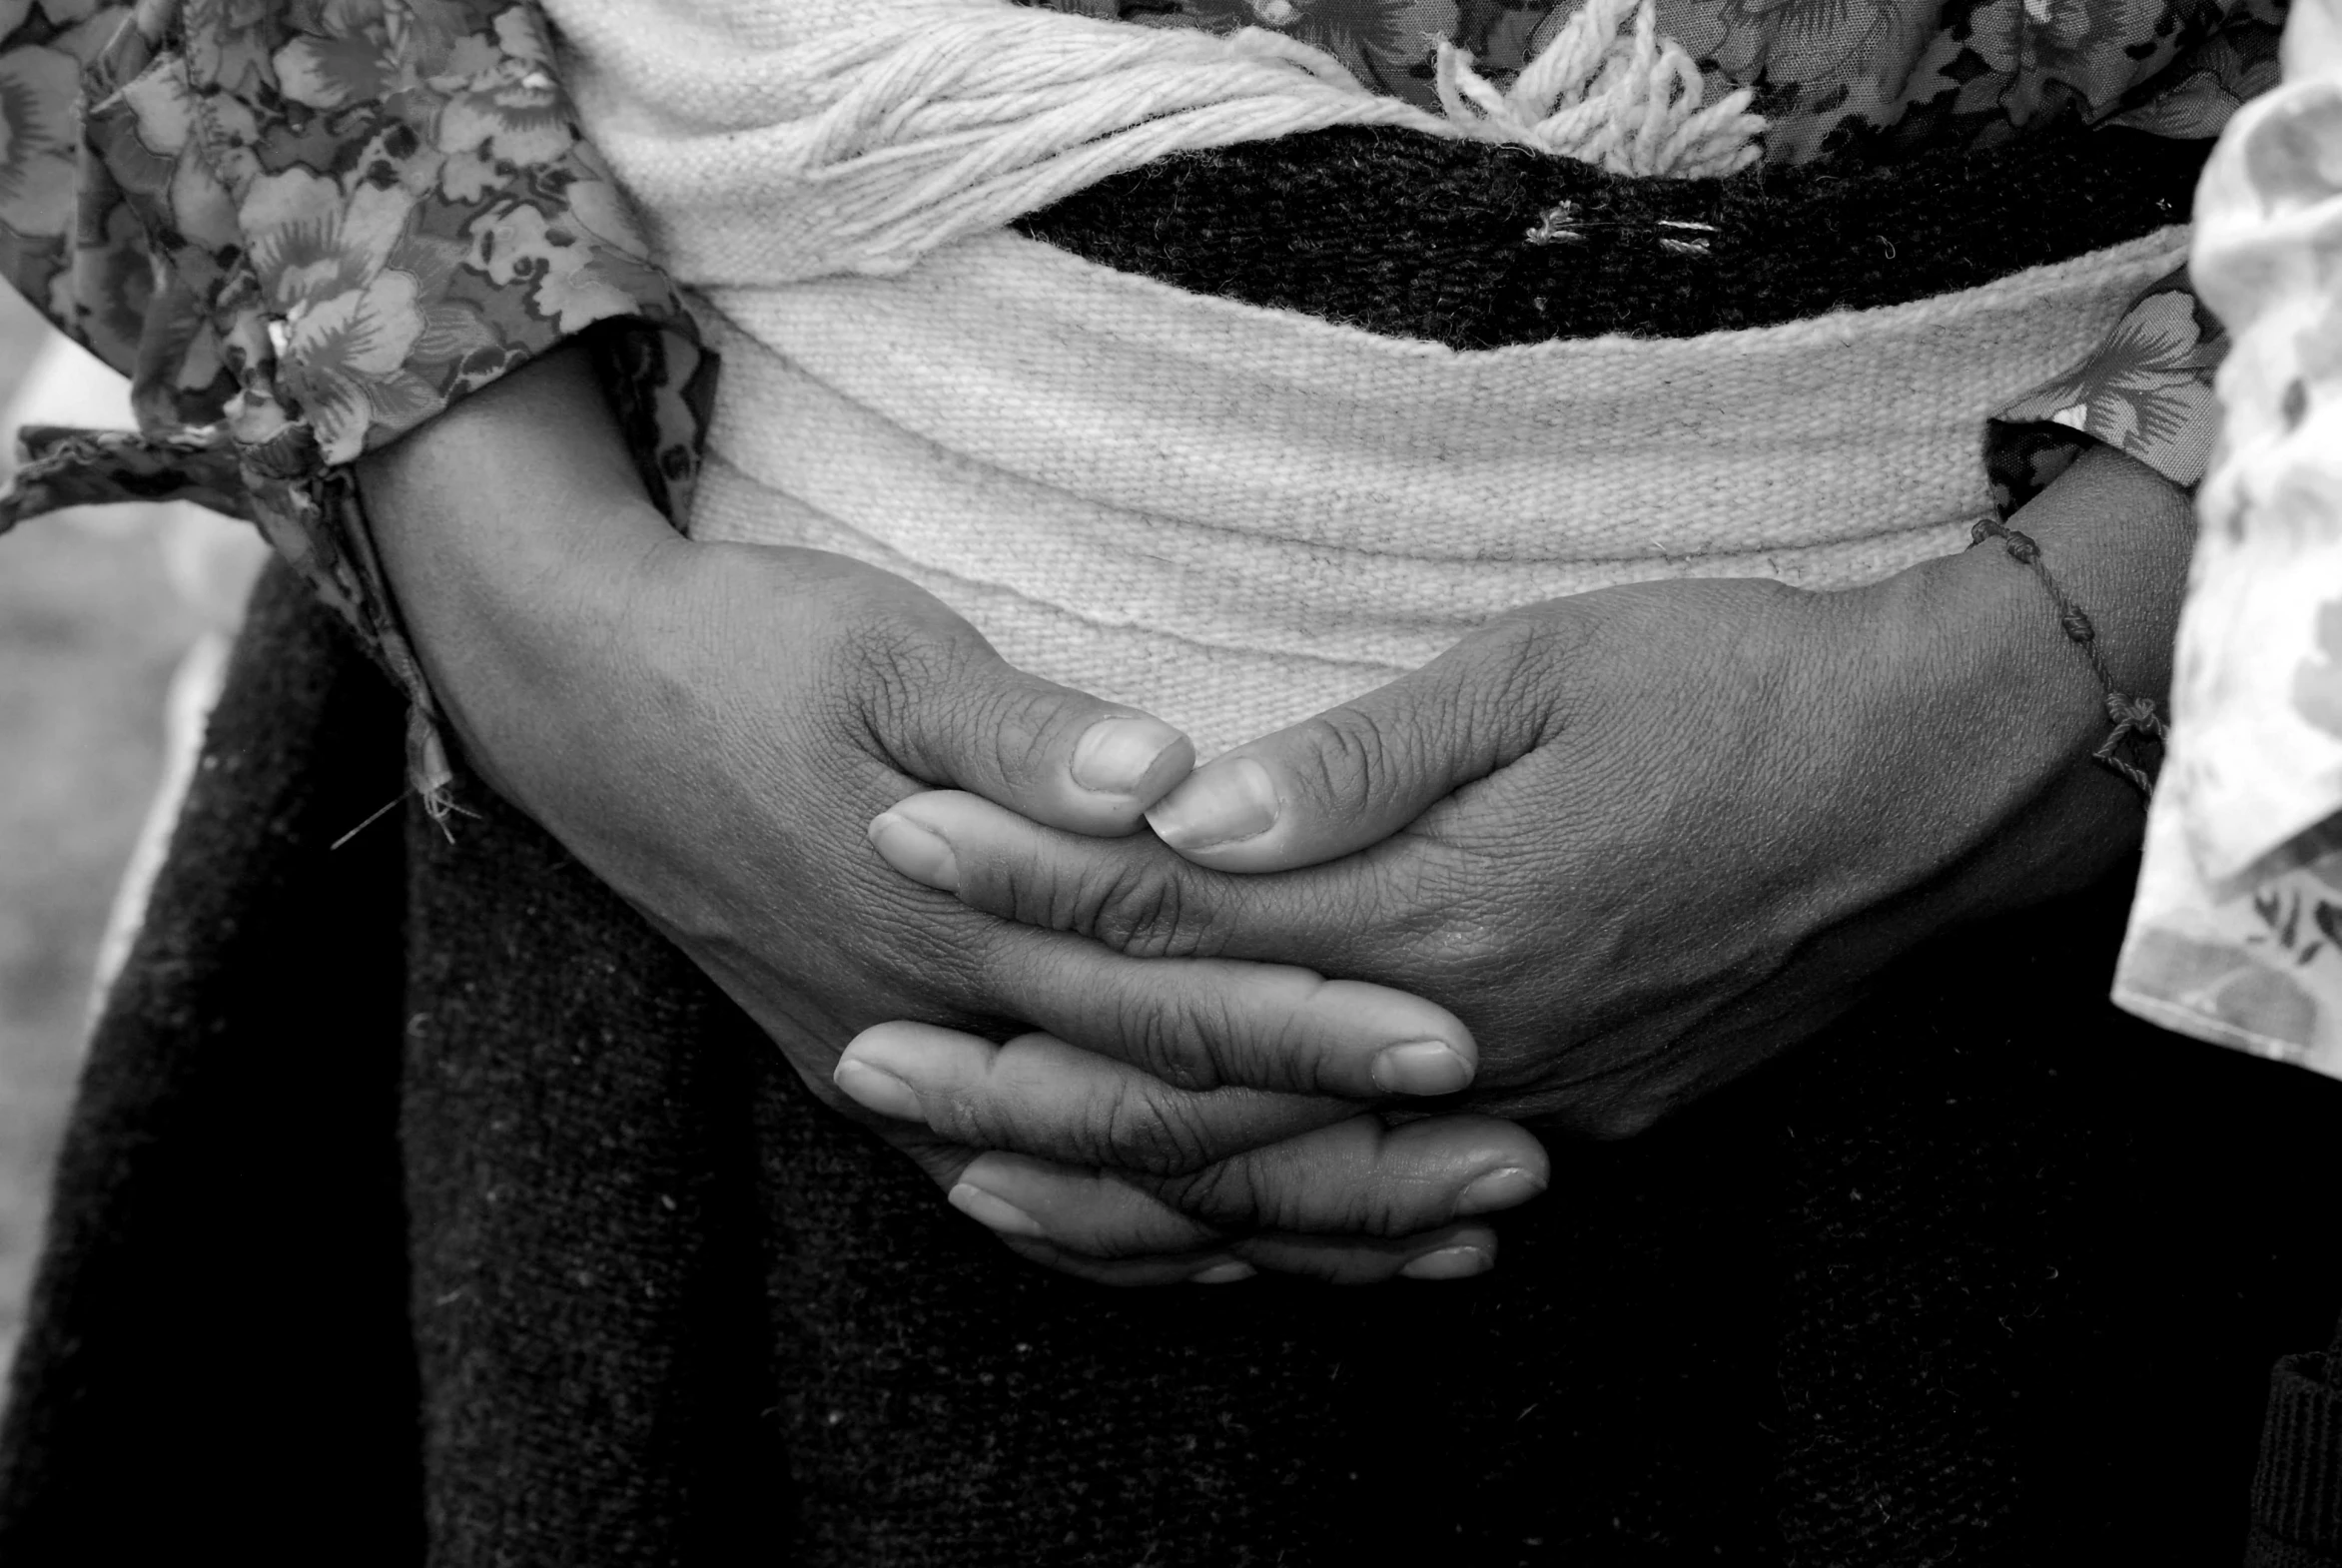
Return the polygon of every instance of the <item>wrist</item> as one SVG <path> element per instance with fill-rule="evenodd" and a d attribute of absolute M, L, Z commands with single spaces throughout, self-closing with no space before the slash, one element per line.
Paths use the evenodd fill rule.
<path fill-rule="evenodd" d="M 2062 635 L 2068 654 L 2093 667 L 2103 689 L 2162 702 L 2168 692 L 2176 627 L 2196 535 L 2190 495 L 2150 468 L 2111 447 L 2094 447 L 2007 523 L 2039 552 L 2026 571 L 2034 580 L 2051 623 Z M 2060 601 L 2082 612 L 2081 625 L 2056 626 Z M 2021 564 L 2003 543 L 1996 551 L 2011 568 Z M 1971 553 L 1994 554 L 1989 542 Z"/>
<path fill-rule="evenodd" d="M 1938 897 L 1949 919 L 2015 907 L 2085 885 L 2117 865 L 2136 845 L 2144 817 L 2139 790 L 2094 756 L 2112 731 L 2107 695 L 2161 700 L 2168 686 L 2171 644 L 2194 532 L 2188 496 L 2136 461 L 2108 449 L 2089 454 L 2009 521 L 2038 551 L 2038 564 L 2026 564 L 1994 537 L 1956 556 L 1925 563 L 1860 593 L 1859 611 L 1873 628 L 1880 679 L 1869 684 L 1875 729 L 1902 735 L 1900 772 L 1910 777 L 1907 876 L 1945 872 Z M 2060 621 L 2060 601 L 2082 612 L 2089 650 Z"/>

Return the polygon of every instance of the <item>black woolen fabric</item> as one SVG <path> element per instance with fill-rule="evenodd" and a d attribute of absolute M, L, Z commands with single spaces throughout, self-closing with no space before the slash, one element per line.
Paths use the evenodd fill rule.
<path fill-rule="evenodd" d="M 769 1449 L 769 1341 L 758 1310 L 753 1135 L 744 1100 L 749 1062 L 736 1015 L 671 945 L 653 935 L 599 882 L 485 791 L 469 791 L 449 834 L 412 809 L 406 825 L 409 934 L 401 1124 L 433 1568 L 535 1563 L 638 1565 L 728 1560 L 724 1545 L 761 1519 L 789 1517 L 788 1477 Z"/>
<path fill-rule="evenodd" d="M 401 791 L 400 703 L 282 571 L 259 594 L 145 925 L 98 1026 L 56 1176 L 46 1242 L 0 1434 L 0 1561 L 12 1566 L 179 1561 L 203 1541 L 245 1564 L 412 1563 L 422 1541 L 415 1371 L 407 1331 L 396 1100 L 404 949 L 396 831 L 377 828 L 336 851 L 331 843 Z"/>
<path fill-rule="evenodd" d="M 72 1138 L 42 1289 L 0 1449 L 0 1557 L 55 1561 L 107 1498 L 167 1497 L 174 1543 L 240 1546 L 282 1497 L 260 1453 L 332 1470 L 388 1556 L 442 1565 L 1327 1563 L 1413 1554 L 1467 1564 L 2232 1561 L 2239 1542 L 2268 1363 L 2319 1334 L 2342 1272 L 2318 1222 L 2342 1087 L 2155 1032 L 2103 1003 L 2123 887 L 1939 943 L 1826 1036 L 1642 1138 L 1615 1147 L 1557 1143 L 1553 1191 L 1505 1222 L 1500 1268 L 1475 1282 L 1333 1291 L 1266 1279 L 1216 1289 L 1105 1292 L 1019 1264 L 874 1138 L 823 1111 L 712 986 L 537 830 L 467 781 L 451 843 L 420 821 L 325 847 L 393 791 L 398 714 L 357 656 L 278 574 L 261 598 L 211 749 L 279 763 L 208 778 L 175 848 L 168 894 L 102 1037 Z M 305 1227 L 253 1232 L 221 1277 L 265 1298 L 341 1255 L 352 1316 L 209 1310 L 199 1348 L 155 1326 L 158 1280 L 204 1236 L 233 1171 L 285 1172 Z M 1185 187 L 1142 261 L 1189 287 L 1218 267 L 1249 186 Z M 1351 293 L 1404 296 L 1380 330 L 1473 317 L 1475 333 L 1529 332 L 1449 287 L 1366 271 Z M 1432 212 L 1446 199 L 1395 166 L 1348 164 L 1348 206 Z M 330 954 L 377 977 L 315 997 L 286 987 L 286 953 Z M 351 856 L 374 857 L 364 920 L 338 903 Z M 149 1418 L 215 1434 L 211 1452 L 146 1440 Z M 324 1384 L 353 1391 L 323 1422 L 283 1420 Z M 1617 266 L 1658 280 L 1645 318 L 1680 320 L 1656 268 Z M 342 1429 L 375 1443 L 364 1464 L 331 1464 Z M 2125 207 L 2086 238 L 2102 244 L 2153 215 Z M 1339 304 L 1293 249 L 1300 294 Z M 304 1355 L 302 1333 L 337 1344 L 344 1363 Z M 321 1053 L 321 1015 L 353 1049 Z"/>
<path fill-rule="evenodd" d="M 1323 317 L 1384 335 L 1430 339 L 1463 351 L 1608 332 L 1667 338 L 1778 324 L 1831 311 L 1892 305 L 1976 285 L 2185 222 L 2208 143 L 2069 127 L 1986 152 L 1940 150 L 1888 168 L 1757 168 L 1723 182 L 1634 181 L 1508 147 L 1447 142 L 1380 128 L 1337 128 L 1279 140 L 1177 155 L 1114 177 L 1019 222 L 1022 231 L 1094 261 L 1204 293 Z M 1575 202 L 1584 245 L 1532 243 L 1539 222 L 1561 201 Z M 1669 253 L 1660 219 L 1713 224 L 1706 256 Z"/>
<path fill-rule="evenodd" d="M 2270 1358 L 2315 1331 L 2342 1269 L 2316 1221 L 2342 1087 L 2157 1033 L 2100 1001 L 2122 889 L 1942 944 L 1826 1037 L 1638 1141 L 1557 1147 L 1553 1192 L 1506 1223 L 1501 1267 L 1478 1282 L 1336 1291 L 1278 1282 L 1118 1294 L 1031 1270 L 948 1210 L 923 1176 L 810 1099 L 743 1017 L 542 834 L 468 783 L 452 845 L 420 821 L 407 829 L 406 987 L 285 993 L 287 934 L 372 935 L 397 955 L 397 921 L 334 922 L 341 856 L 375 856 L 366 884 L 395 908 L 397 834 L 386 823 L 331 851 L 393 770 L 399 716 L 356 655 L 280 575 L 263 597 L 211 750 L 300 756 L 303 806 L 289 815 L 252 768 L 207 771 L 130 995 L 114 1009 L 77 1121 L 42 1291 L 0 1454 L 0 1539 L 9 1562 L 92 1561 L 88 1543 L 215 1545 L 267 1562 L 275 1539 L 358 1540 L 431 1564 L 1334 1562 L 1414 1553 L 1458 1563 L 2225 1561 L 2241 1538 L 2260 1394 Z M 216 1245 L 215 1193 L 255 1169 L 307 1223 L 249 1230 L 190 1344 L 178 1261 Z M 402 1239 L 385 1195 L 393 1105 L 410 1230 Z M 256 1017 L 300 1016 L 300 1054 L 269 1054 Z M 168 1038 L 144 1080 L 119 1073 L 127 1040 Z M 363 1094 L 321 1096 L 317 1074 L 366 1062 Z M 318 1262 L 340 1254 L 349 1291 L 319 1296 Z M 176 921 L 197 887 L 235 916 Z M 197 1094 L 239 1058 L 231 1097 Z M 184 1120 L 157 1121 L 155 1083 Z"/>

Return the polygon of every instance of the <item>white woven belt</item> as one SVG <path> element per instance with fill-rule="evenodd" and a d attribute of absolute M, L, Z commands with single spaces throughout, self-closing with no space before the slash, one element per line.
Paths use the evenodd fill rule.
<path fill-rule="evenodd" d="M 905 276 L 707 292 L 709 335 L 726 360 L 695 535 L 832 549 L 907 575 L 967 615 L 1016 664 L 1184 725 L 1205 755 L 1382 684 L 1508 607 L 1608 584 L 1682 575 L 1757 575 L 1822 589 L 1861 584 L 1961 546 L 1989 501 L 1978 448 L 1986 414 L 2088 353 L 2136 293 L 2181 262 L 2187 234 L 2176 227 L 2116 248 L 1915 304 L 1663 342 L 1602 337 L 1464 354 L 1184 292 L 1004 233 L 938 251 Z"/>

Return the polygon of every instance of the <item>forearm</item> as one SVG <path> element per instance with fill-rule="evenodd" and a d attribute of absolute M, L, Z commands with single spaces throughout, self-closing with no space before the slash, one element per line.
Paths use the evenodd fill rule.
<path fill-rule="evenodd" d="M 462 651 L 485 638 L 513 646 L 536 641 L 591 611 L 580 591 L 675 538 L 648 501 L 581 348 L 572 344 L 472 394 L 436 419 L 357 461 L 356 468 L 376 545 L 408 624 L 436 682 L 463 663 Z"/>

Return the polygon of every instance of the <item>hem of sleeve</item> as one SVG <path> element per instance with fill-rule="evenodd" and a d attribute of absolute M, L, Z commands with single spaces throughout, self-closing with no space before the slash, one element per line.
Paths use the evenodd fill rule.
<path fill-rule="evenodd" d="M 2296 1066 L 2311 1067 L 2300 1044 L 2263 1034 L 2229 1021 L 2117 983 L 2109 997 L 2116 1007 L 2160 1028 L 2216 1046 L 2242 1051 L 2257 1057 Z"/>
<path fill-rule="evenodd" d="M 701 345 L 695 324 L 677 300 L 672 311 L 656 316 L 620 316 L 599 321 L 530 355 L 515 355 L 498 371 L 497 380 L 555 347 L 579 341 L 587 347 L 652 503 L 679 532 L 685 529 L 711 411 L 718 359 Z M 311 475 L 308 500 L 349 565 L 347 586 L 326 579 L 327 595 L 356 627 L 368 651 L 409 700 L 406 746 L 409 783 L 432 821 L 443 829 L 452 811 L 452 768 L 441 716 L 397 611 L 350 468 L 343 464 Z"/>

